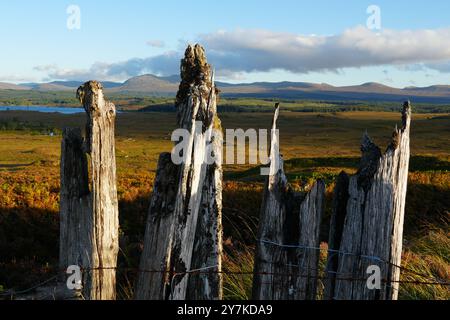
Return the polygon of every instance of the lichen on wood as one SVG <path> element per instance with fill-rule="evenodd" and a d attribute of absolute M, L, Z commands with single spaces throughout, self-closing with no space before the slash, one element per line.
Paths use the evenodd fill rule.
<path fill-rule="evenodd" d="M 149 272 L 140 272 L 136 284 L 135 293 L 135 297 L 140 300 L 163 300 L 168 297 L 170 293 L 171 277 L 173 275 L 171 271 L 171 251 L 170 253 L 173 223 L 174 205 L 177 192 L 179 167 L 173 164 L 170 153 L 162 153 L 159 158 L 150 206 L 147 219 L 144 243 L 144 249 L 141 257 L 140 266 L 140 270 L 148 270 Z M 151 270 L 160 272 L 150 272 Z"/>
<path fill-rule="evenodd" d="M 221 265 L 222 243 L 222 163 L 219 156 L 213 164 L 206 164 L 208 146 L 212 144 L 212 150 L 215 155 L 222 155 L 222 141 L 208 129 L 220 129 L 220 121 L 217 115 L 217 92 L 215 87 L 213 71 L 207 62 L 204 50 L 199 44 L 187 48 L 181 64 L 181 82 L 176 98 L 177 120 L 178 126 L 189 131 L 190 135 L 184 155 L 184 162 L 178 167 L 175 179 L 176 195 L 170 202 L 173 209 L 166 223 L 171 225 L 169 234 L 158 239 L 158 253 L 152 255 L 147 247 L 152 246 L 150 239 L 154 239 L 155 221 L 148 220 L 146 224 L 154 224 L 147 227 L 143 254 L 141 258 L 141 268 L 154 266 L 150 261 L 155 258 L 157 262 L 165 261 L 170 279 L 161 279 L 151 282 L 141 275 L 138 281 L 139 292 L 135 296 L 139 299 L 171 299 L 175 300 L 194 299 L 202 299 L 209 300 L 222 298 L 222 282 Z M 201 123 L 200 133 L 196 127 L 196 121 Z M 158 189 L 152 197 L 160 197 Z"/>

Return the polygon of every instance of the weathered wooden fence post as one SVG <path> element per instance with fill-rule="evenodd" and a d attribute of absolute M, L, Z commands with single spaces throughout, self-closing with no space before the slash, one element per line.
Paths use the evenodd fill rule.
<path fill-rule="evenodd" d="M 278 137 L 276 133 L 276 125 L 279 113 L 279 107 L 277 104 L 274 116 L 272 128 L 270 156 L 270 174 L 267 178 L 261 210 L 256 251 L 253 284 L 253 300 L 294 300 L 315 299 L 317 283 L 319 251 L 319 230 L 323 209 L 325 186 L 322 181 L 318 181 L 307 194 L 297 194 L 290 187 L 284 172 L 282 157 L 278 154 L 279 146 Z"/>
<path fill-rule="evenodd" d="M 384 155 L 366 134 L 362 143 L 362 158 L 360 168 L 357 174 L 349 178 L 342 173 L 335 191 L 335 200 L 329 241 L 331 249 L 339 252 L 330 252 L 327 270 L 330 280 L 326 285 L 327 299 L 350 300 L 397 299 L 401 260 L 404 214 L 410 153 L 410 133 L 411 111 L 410 103 L 406 102 L 403 107 L 402 116 L 402 128 L 394 131 L 392 140 Z M 387 282 L 378 290 L 370 290 L 365 281 L 355 281 L 351 279 L 368 279 L 367 268 L 372 265 L 379 266 L 381 273 L 381 278 Z"/>
<path fill-rule="evenodd" d="M 77 96 L 84 107 L 88 118 L 85 135 L 83 138 L 80 129 L 64 129 L 62 145 L 61 165 L 60 252 L 60 266 L 63 270 L 72 265 L 80 266 L 83 270 L 83 290 L 84 298 L 94 300 L 105 300 L 116 299 L 116 271 L 118 248 L 118 205 L 116 181 L 116 170 L 114 132 L 116 111 L 114 104 L 105 100 L 101 84 L 95 81 L 91 81 L 86 83 L 78 89 Z"/>
<path fill-rule="evenodd" d="M 90 246 L 86 247 L 86 237 L 83 236 L 82 228 L 86 227 L 87 217 L 89 216 L 90 198 L 87 157 L 84 151 L 82 134 L 80 128 L 64 128 L 63 133 L 61 146 L 60 203 L 60 237 L 59 266 L 62 273 L 68 266 L 73 265 L 83 266 L 84 250 Z M 65 279 L 64 275 L 61 280 Z"/>
<path fill-rule="evenodd" d="M 176 300 L 193 299 L 222 299 L 221 257 L 222 251 L 222 140 L 221 135 L 214 134 L 221 130 L 220 121 L 217 116 L 216 91 L 211 66 L 207 63 L 204 50 L 200 45 L 187 47 L 184 58 L 181 62 L 181 81 L 176 100 L 177 116 L 179 128 L 185 129 L 189 134 L 188 139 L 178 142 L 184 145 L 182 152 L 185 161 L 176 167 L 171 161 L 169 153 L 161 155 L 148 218 L 144 243 L 144 251 L 141 257 L 140 270 L 136 286 L 135 299 L 172 299 Z M 214 163 L 209 164 L 207 159 L 213 153 L 215 158 Z"/>
<path fill-rule="evenodd" d="M 324 298 L 329 299 L 334 296 L 335 283 L 336 279 L 336 272 L 338 267 L 339 255 L 335 252 L 339 250 L 342 238 L 342 234 L 347 210 L 347 204 L 349 195 L 348 193 L 349 177 L 345 172 L 341 172 L 337 178 L 333 196 L 332 213 L 330 224 L 329 238 L 328 243 L 327 272 L 327 278 L 325 282 L 325 287 Z"/>
<path fill-rule="evenodd" d="M 135 291 L 135 298 L 141 300 L 163 300 L 168 298 L 170 294 L 170 284 L 173 273 L 171 269 L 171 250 L 173 235 L 174 213 L 178 187 L 179 166 L 175 165 L 172 161 L 170 153 L 164 153 L 160 155 L 157 167 L 155 180 L 147 220 L 145 234 L 143 251 L 141 255 L 140 266 L 140 270 L 136 284 Z"/>

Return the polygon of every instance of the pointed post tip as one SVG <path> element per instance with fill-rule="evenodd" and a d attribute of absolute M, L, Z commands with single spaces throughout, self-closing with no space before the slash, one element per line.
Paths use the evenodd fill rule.
<path fill-rule="evenodd" d="M 410 114 L 411 113 L 411 109 L 412 109 L 410 100 L 408 100 L 404 102 L 403 105 L 402 113 L 404 114 L 406 113 Z"/>
<path fill-rule="evenodd" d="M 411 102 L 408 100 L 403 103 L 402 114 L 402 130 L 405 130 L 409 125 L 411 118 L 412 113 L 412 109 Z"/>
<path fill-rule="evenodd" d="M 274 107 L 274 113 L 272 123 L 272 130 L 278 129 L 277 128 L 277 123 L 279 115 L 280 105 L 281 104 L 277 102 Z"/>
<path fill-rule="evenodd" d="M 276 103 L 274 107 L 275 118 L 276 117 L 277 119 L 279 114 L 280 108 L 280 103 Z"/>

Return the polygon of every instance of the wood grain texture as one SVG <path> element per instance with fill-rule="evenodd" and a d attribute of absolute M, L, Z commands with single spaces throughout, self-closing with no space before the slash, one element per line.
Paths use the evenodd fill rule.
<path fill-rule="evenodd" d="M 61 204 L 60 267 L 64 269 L 71 265 L 79 265 L 83 270 L 83 298 L 94 300 L 111 300 L 116 298 L 116 269 L 117 264 L 119 223 L 118 216 L 118 205 L 116 183 L 115 143 L 114 138 L 115 105 L 104 99 L 102 85 L 94 80 L 86 83 L 78 89 L 77 96 L 85 109 L 87 114 L 87 123 L 84 138 L 79 129 L 65 129 L 62 144 L 61 171 Z"/>
<path fill-rule="evenodd" d="M 187 299 L 210 300 L 222 298 L 222 191 L 222 138 L 213 134 L 212 129 L 221 130 L 220 120 L 217 116 L 217 94 L 211 67 L 207 62 L 204 50 L 200 45 L 194 45 L 187 48 L 181 64 L 181 81 L 176 101 L 178 127 L 189 131 L 189 139 L 185 142 L 184 159 L 173 179 L 176 196 L 167 200 L 171 208 L 164 226 L 164 230 L 171 229 L 167 235 L 160 235 L 161 239 L 153 240 L 158 236 L 153 234 L 161 221 L 149 219 L 147 223 L 154 226 L 147 226 L 143 257 L 141 257 L 141 268 L 158 265 L 168 266 L 169 279 L 159 279 L 151 282 L 149 277 L 140 275 L 138 282 L 139 291 L 136 296 L 140 299 L 164 299 L 183 300 Z M 211 165 L 207 160 L 209 151 L 218 157 Z M 147 247 L 151 247 L 156 241 L 159 245 L 152 253 Z M 156 188 L 156 197 L 163 197 Z M 157 211 L 162 209 L 156 208 L 155 215 L 161 215 Z M 152 295 L 148 292 L 160 292 Z M 157 170 L 165 170 L 166 166 Z"/>
<path fill-rule="evenodd" d="M 314 185 L 309 193 L 303 194 L 295 193 L 289 185 L 284 170 L 282 157 L 279 153 L 279 141 L 276 132 L 279 108 L 277 103 L 273 119 L 270 152 L 270 175 L 267 177 L 261 210 L 255 259 L 252 297 L 256 300 L 296 300 L 315 299 L 316 295 L 318 262 L 319 254 L 314 250 L 303 249 L 299 246 L 310 247 L 319 247 L 319 232 L 324 200 L 325 186 L 323 182 L 319 181 Z"/>
<path fill-rule="evenodd" d="M 297 250 L 298 277 L 295 292 L 295 300 L 315 300 L 317 293 L 317 280 L 319 267 L 318 266 L 320 254 L 320 250 L 316 249 L 320 247 L 320 229 L 322 217 L 324 209 L 325 193 L 325 183 L 319 179 L 307 194 L 300 207 L 299 228 L 299 245 L 305 248 Z"/>
<path fill-rule="evenodd" d="M 144 249 L 141 256 L 140 265 L 140 270 L 146 270 L 139 273 L 135 289 L 135 299 L 140 300 L 163 300 L 167 298 L 170 293 L 171 267 L 171 255 L 172 231 L 174 220 L 174 204 L 176 199 L 177 193 L 179 167 L 173 164 L 170 153 L 163 153 L 160 156 L 157 168 L 157 172 L 154 184 L 152 197 L 147 219 L 144 243 Z M 151 272 L 153 271 L 163 271 L 161 272 Z"/>
<path fill-rule="evenodd" d="M 341 278 L 367 278 L 366 270 L 371 265 L 378 265 L 381 270 L 381 278 L 388 281 L 378 290 L 369 290 L 365 281 L 336 280 L 334 290 L 328 288 L 328 292 L 333 292 L 332 299 L 361 300 L 371 300 L 380 299 L 385 300 L 398 299 L 398 281 L 400 277 L 400 270 L 397 266 L 401 265 L 404 214 L 410 154 L 410 136 L 411 108 L 408 101 L 403 105 L 402 116 L 402 128 L 394 131 L 391 142 L 384 154 L 380 152 L 379 148 L 371 141 L 367 134 L 363 137 L 362 148 L 363 155 L 360 168 L 357 174 L 349 178 L 348 193 L 348 199 L 346 205 L 345 221 L 342 230 L 340 245 L 340 251 L 352 254 L 340 254 L 337 262 L 329 260 L 328 270 L 336 270 Z M 342 212 L 335 208 L 333 215 L 331 230 L 335 231 L 342 229 L 336 221 L 342 218 Z M 330 235 L 330 242 L 336 247 L 331 236 L 336 239 L 336 235 Z M 340 200 L 345 201 L 345 197 Z"/>

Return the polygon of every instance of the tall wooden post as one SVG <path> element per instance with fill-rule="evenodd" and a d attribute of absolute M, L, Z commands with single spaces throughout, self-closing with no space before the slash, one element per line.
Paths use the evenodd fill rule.
<path fill-rule="evenodd" d="M 83 269 L 83 294 L 86 299 L 99 300 L 105 300 L 116 299 L 116 271 L 118 248 L 118 206 L 116 182 L 116 172 L 114 130 L 116 112 L 114 104 L 105 100 L 101 84 L 95 81 L 91 81 L 86 83 L 78 89 L 77 96 L 86 110 L 88 120 L 83 138 L 80 129 L 66 129 L 63 134 L 61 164 L 61 199 L 60 268 L 65 269 L 71 265 L 77 265 Z"/>
<path fill-rule="evenodd" d="M 322 181 L 318 181 L 308 194 L 296 194 L 290 187 L 284 172 L 282 156 L 278 154 L 279 142 L 276 133 L 279 106 L 277 105 L 275 111 L 272 128 L 270 156 L 270 174 L 267 178 L 259 223 L 258 240 L 255 261 L 253 285 L 253 300 L 314 300 L 316 295 L 319 251 L 314 249 L 319 247 L 319 230 L 323 209 L 325 186 Z"/>
<path fill-rule="evenodd" d="M 135 298 L 139 300 L 163 300 L 168 298 L 170 294 L 171 277 L 173 277 L 173 273 L 171 269 L 171 249 L 173 234 L 174 212 L 178 186 L 179 166 L 173 164 L 170 153 L 162 153 L 159 158 L 150 206 L 147 219 L 144 242 L 144 246 L 140 262 L 140 270 L 136 284 L 135 291 Z"/>
<path fill-rule="evenodd" d="M 61 148 L 61 163 L 60 213 L 60 250 L 59 254 L 60 270 L 66 270 L 68 266 L 73 265 L 83 266 L 83 254 L 86 244 L 85 242 L 86 238 L 82 236 L 82 230 L 86 224 L 86 219 L 89 215 L 90 199 L 88 168 L 87 157 L 83 149 L 83 140 L 80 128 L 65 128 L 63 134 Z"/>
<path fill-rule="evenodd" d="M 167 155 L 161 155 L 145 236 L 144 251 L 141 258 L 141 271 L 138 277 L 136 299 L 171 299 L 175 300 L 194 299 L 222 299 L 221 257 L 222 253 L 222 141 L 220 136 L 212 134 L 212 129 L 221 131 L 220 121 L 217 116 L 216 91 L 211 66 L 207 63 L 204 50 L 200 45 L 187 47 L 184 58 L 181 62 L 181 81 L 176 100 L 178 127 L 184 129 L 190 134 L 186 141 L 182 141 L 185 147 L 183 151 L 184 161 L 176 168 L 169 160 Z M 211 151 L 216 157 L 216 161 L 208 165 L 207 158 Z M 164 272 L 164 275 L 145 275 L 149 271 Z M 165 192 L 168 188 L 175 193 Z"/>
<path fill-rule="evenodd" d="M 337 200 L 332 220 L 330 242 L 335 250 L 338 246 L 340 253 L 328 262 L 329 278 L 336 278 L 327 284 L 328 298 L 342 300 L 372 300 L 377 299 L 386 300 L 397 299 L 402 247 L 404 214 L 410 153 L 410 133 L 411 111 L 410 103 L 406 102 L 403 107 L 402 114 L 402 128 L 394 131 L 391 143 L 383 155 L 380 150 L 370 139 L 367 135 L 364 136 L 362 146 L 362 159 L 359 172 L 348 179 L 347 185 L 339 183 L 335 192 Z M 379 290 L 375 289 L 369 289 L 365 281 L 346 280 L 350 278 L 368 278 L 368 266 L 378 266 L 381 272 L 380 277 L 386 281 Z M 345 220 L 342 226 L 342 210 L 345 206 Z M 342 188 L 348 188 L 348 195 Z"/>

